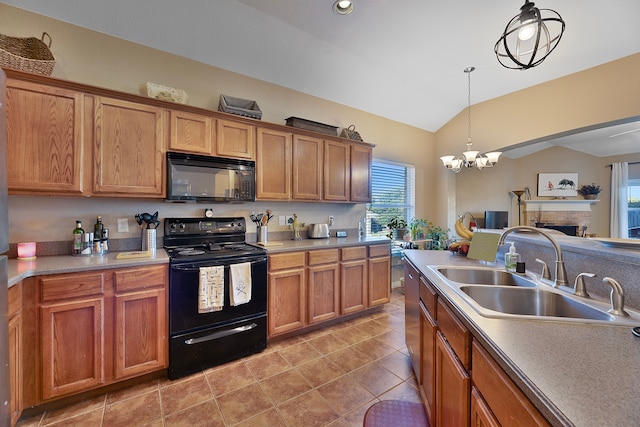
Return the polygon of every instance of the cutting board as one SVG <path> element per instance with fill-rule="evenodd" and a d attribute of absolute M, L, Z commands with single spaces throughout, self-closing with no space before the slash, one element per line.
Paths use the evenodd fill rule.
<path fill-rule="evenodd" d="M 116 255 L 116 259 L 129 259 L 142 258 L 146 258 L 151 256 L 151 253 L 148 251 L 132 251 L 128 252 L 120 252 Z"/>
<path fill-rule="evenodd" d="M 498 249 L 498 245 L 500 234 L 485 232 L 475 232 L 471 241 L 467 257 L 473 259 L 477 259 L 489 262 L 495 261 Z"/>

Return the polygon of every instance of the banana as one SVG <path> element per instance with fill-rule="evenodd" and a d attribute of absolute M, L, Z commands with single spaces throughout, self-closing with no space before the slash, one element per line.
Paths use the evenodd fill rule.
<path fill-rule="evenodd" d="M 472 239 L 474 233 L 466 228 L 460 219 L 455 222 L 455 230 L 456 232 L 461 238 L 466 239 Z"/>
<path fill-rule="evenodd" d="M 455 250 L 461 246 L 462 245 L 470 245 L 470 242 L 468 241 L 458 241 L 450 244 L 449 247 L 450 250 Z"/>

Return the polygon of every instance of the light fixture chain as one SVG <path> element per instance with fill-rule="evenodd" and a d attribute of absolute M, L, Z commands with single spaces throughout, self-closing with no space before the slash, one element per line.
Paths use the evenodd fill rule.
<path fill-rule="evenodd" d="M 468 73 L 467 71 L 468 79 L 468 142 L 471 143 L 471 72 L 475 69 L 472 67 L 468 69 Z"/>

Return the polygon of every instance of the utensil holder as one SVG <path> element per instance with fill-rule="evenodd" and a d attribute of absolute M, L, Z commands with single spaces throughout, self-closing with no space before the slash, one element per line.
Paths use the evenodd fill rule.
<path fill-rule="evenodd" d="M 266 226 L 257 226 L 257 242 L 262 243 L 267 243 L 268 235 L 268 227 Z"/>
<path fill-rule="evenodd" d="M 151 254 L 155 254 L 156 250 L 156 229 L 144 229 L 142 235 L 142 251 L 147 251 L 151 253 Z"/>

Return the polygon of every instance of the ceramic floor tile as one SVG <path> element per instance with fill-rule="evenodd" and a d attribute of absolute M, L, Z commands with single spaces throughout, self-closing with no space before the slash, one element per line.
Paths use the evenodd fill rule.
<path fill-rule="evenodd" d="M 373 338 L 368 339 L 353 345 L 353 348 L 369 356 L 374 360 L 380 359 L 396 351 L 396 349 L 392 347 L 387 345 L 380 341 Z"/>
<path fill-rule="evenodd" d="M 417 403 L 421 403 L 421 398 L 418 390 L 407 382 L 404 382 L 379 396 L 378 395 L 379 400 L 404 400 Z"/>
<path fill-rule="evenodd" d="M 43 418 L 43 414 L 39 414 L 23 419 L 21 419 L 17 422 L 16 427 L 35 427 L 39 426 Z"/>
<path fill-rule="evenodd" d="M 374 338 L 376 339 L 396 349 L 396 350 L 405 348 L 406 346 L 404 330 L 392 330 L 377 336 Z"/>
<path fill-rule="evenodd" d="M 214 396 L 219 396 L 248 385 L 257 381 L 243 360 L 238 362 L 234 362 L 205 372 L 205 375 L 213 392 Z"/>
<path fill-rule="evenodd" d="M 330 333 L 308 340 L 309 344 L 313 346 L 319 352 L 324 355 L 331 353 L 346 347 L 349 344 L 343 340 L 339 338 L 334 334 Z"/>
<path fill-rule="evenodd" d="M 249 368 L 255 377 L 260 380 L 284 371 L 291 368 L 291 365 L 277 352 L 270 352 L 272 353 L 261 354 L 247 360 L 246 363 Z"/>
<path fill-rule="evenodd" d="M 160 393 L 164 415 L 166 416 L 192 406 L 196 405 L 213 398 L 212 392 L 204 375 L 198 375 L 190 379 L 183 381 L 160 388 Z"/>
<path fill-rule="evenodd" d="M 375 362 L 356 370 L 349 374 L 355 380 L 375 396 L 378 396 L 388 391 L 403 382 L 403 380 L 386 369 L 380 364 Z"/>
<path fill-rule="evenodd" d="M 334 333 L 336 336 L 349 344 L 354 344 L 358 342 L 362 341 L 371 337 L 371 335 L 365 331 L 364 331 L 356 326 L 358 325 L 354 325 L 335 332 Z"/>
<path fill-rule="evenodd" d="M 414 372 L 412 366 L 410 358 L 407 354 L 401 351 L 397 351 L 382 358 L 378 362 L 387 369 L 402 379 L 405 380 L 414 376 Z"/>
<path fill-rule="evenodd" d="M 107 398 L 106 403 L 107 405 L 115 403 L 119 401 L 123 400 L 157 390 L 159 388 L 159 384 L 157 379 L 156 379 L 130 387 L 112 392 L 107 394 Z"/>
<path fill-rule="evenodd" d="M 326 399 L 332 409 L 339 413 L 341 416 L 345 415 L 370 401 L 375 399 L 375 396 L 368 391 L 356 381 L 349 376 L 343 376 L 334 381 L 322 386 L 317 389 L 321 396 Z"/>
<path fill-rule="evenodd" d="M 345 416 L 344 415 L 343 419 L 348 427 L 363 427 L 364 416 L 369 407 L 380 401 L 377 398 L 356 409 Z"/>
<path fill-rule="evenodd" d="M 292 369 L 273 376 L 261 381 L 259 383 L 265 393 L 275 405 L 283 402 L 309 391 L 311 387 L 303 375 L 296 369 Z"/>
<path fill-rule="evenodd" d="M 313 387 L 317 387 L 321 385 L 334 380 L 345 374 L 338 366 L 325 357 L 314 360 L 298 367 L 299 372 L 302 374 Z"/>
<path fill-rule="evenodd" d="M 234 426 L 235 427 L 287 427 L 285 423 L 275 409 L 270 409 L 244 421 Z"/>
<path fill-rule="evenodd" d="M 104 408 L 105 404 L 105 394 L 97 397 L 83 401 L 45 413 L 41 423 L 42 427 L 59 421 L 64 419 L 71 418 L 84 413 L 92 411 L 96 409 Z"/>
<path fill-rule="evenodd" d="M 272 403 L 258 384 L 256 383 L 228 393 L 217 398 L 220 409 L 227 425 L 233 425 L 256 415 L 272 407 Z"/>
<path fill-rule="evenodd" d="M 215 401 L 212 399 L 175 413 L 165 417 L 164 424 L 165 427 L 225 427 L 225 423 Z"/>
<path fill-rule="evenodd" d="M 359 368 L 373 361 L 373 357 L 360 352 L 351 346 L 325 356 L 340 368 L 343 372 L 350 372 Z"/>
<path fill-rule="evenodd" d="M 102 424 L 104 412 L 104 408 L 101 408 L 75 416 L 71 418 L 67 418 L 52 424 L 47 424 L 47 426 L 56 427 L 94 427 L 100 427 Z"/>
<path fill-rule="evenodd" d="M 106 406 L 103 421 L 103 425 L 107 427 L 117 427 L 121 426 L 125 427 L 130 426 L 132 420 L 136 420 L 136 424 L 144 424 L 162 418 L 162 413 L 160 403 L 159 391 L 155 391 Z"/>
<path fill-rule="evenodd" d="M 288 338 L 279 340 L 273 342 L 269 341 L 266 352 L 278 351 L 282 349 L 305 341 L 305 339 L 301 336 L 296 336 Z"/>
<path fill-rule="evenodd" d="M 299 365 L 317 358 L 321 356 L 319 352 L 307 342 L 301 342 L 303 343 L 296 344 L 283 349 L 279 351 L 280 354 L 290 365 L 295 366 Z"/>
<path fill-rule="evenodd" d="M 294 427 L 319 427 L 324 426 L 338 419 L 339 415 L 330 407 L 322 396 L 317 391 L 313 390 L 286 402 L 278 406 L 278 409 L 287 426 Z"/>
<path fill-rule="evenodd" d="M 391 329 L 390 327 L 376 320 L 371 320 L 355 325 L 355 327 L 360 329 L 371 336 L 375 336 L 390 331 Z"/>

